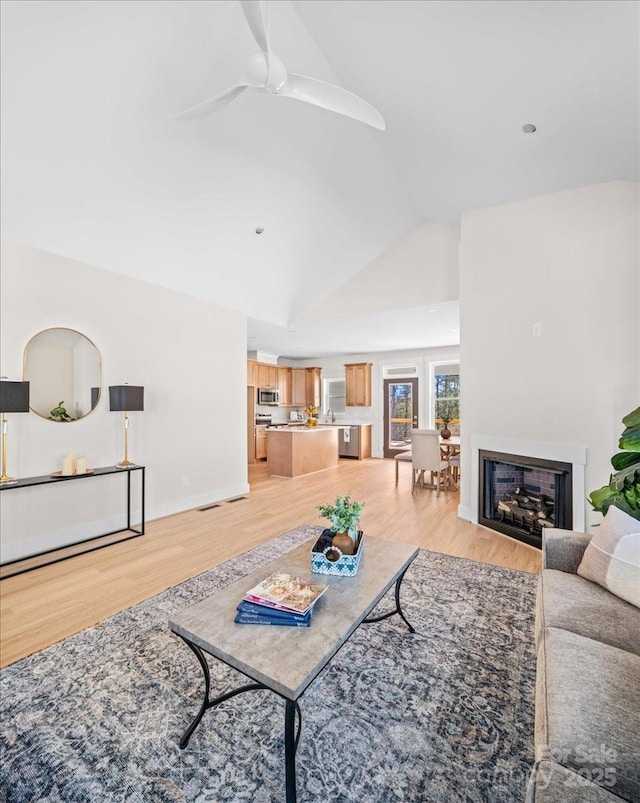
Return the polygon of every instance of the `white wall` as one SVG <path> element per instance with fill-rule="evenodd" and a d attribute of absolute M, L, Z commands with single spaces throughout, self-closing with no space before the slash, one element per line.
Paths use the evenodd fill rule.
<path fill-rule="evenodd" d="M 616 452 L 622 417 L 640 404 L 638 185 L 626 182 L 611 182 L 463 214 L 461 225 L 460 281 L 461 293 L 461 361 L 464 371 L 462 394 L 462 463 L 461 516 L 468 517 L 470 509 L 470 439 L 474 436 L 499 436 L 587 447 L 586 493 L 608 482 L 611 455 Z M 587 525 L 602 520 L 585 501 Z M 542 337 L 532 337 L 532 326 L 541 323 Z"/>
<path fill-rule="evenodd" d="M 431 221 L 426 221 L 411 230 L 375 259 L 322 300 L 316 302 L 304 319 L 310 322 L 322 321 L 368 313 L 457 300 L 459 296 L 458 277 L 458 265 L 459 227 Z M 320 299 L 324 284 L 319 280 L 317 292 Z"/>
<path fill-rule="evenodd" d="M 419 427 L 429 426 L 430 382 L 430 366 L 432 362 L 458 361 L 460 349 L 457 345 L 446 348 L 364 353 L 302 361 L 281 360 L 281 364 L 303 367 L 316 366 L 322 368 L 322 378 L 344 378 L 345 372 L 344 365 L 349 363 L 372 362 L 372 407 L 347 407 L 345 414 L 336 416 L 337 421 L 346 421 L 352 423 L 372 423 L 372 456 L 382 458 L 383 454 L 384 368 L 416 365 L 419 391 Z"/>
<path fill-rule="evenodd" d="M 87 265 L 15 244 L 2 243 L 1 372 L 10 379 L 21 379 L 24 346 L 37 331 L 58 325 L 79 330 L 95 343 L 102 357 L 102 394 L 97 408 L 82 420 L 65 424 L 48 421 L 32 413 L 11 415 L 8 445 L 8 469 L 14 477 L 41 476 L 59 470 L 62 456 L 68 452 L 86 456 L 91 467 L 114 465 L 123 457 L 123 414 L 109 411 L 107 386 L 128 383 L 145 387 L 145 412 L 130 413 L 129 457 L 147 467 L 147 518 L 153 518 L 248 492 L 246 433 L 246 317 L 241 313 Z M 68 482 L 60 485 L 2 491 L 2 560 L 6 561 L 23 554 L 96 534 L 122 522 L 117 516 L 124 508 L 124 482 L 118 476 Z"/>

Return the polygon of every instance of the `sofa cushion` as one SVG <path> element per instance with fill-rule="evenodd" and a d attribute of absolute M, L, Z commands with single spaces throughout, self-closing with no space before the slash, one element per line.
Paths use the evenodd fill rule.
<path fill-rule="evenodd" d="M 619 597 L 640 608 L 640 520 L 636 519 L 614 506 L 610 506 L 604 520 L 592 538 L 577 569 L 579 575 L 600 585 Z"/>
<path fill-rule="evenodd" d="M 626 800 L 640 801 L 640 710 L 637 703 L 640 698 L 640 656 L 565 630 L 549 627 L 543 633 L 538 652 L 536 695 L 536 760 L 556 762 L 589 781 L 608 790 Z"/>
<path fill-rule="evenodd" d="M 556 528 L 544 528 L 542 535 L 542 568 L 554 569 L 575 574 L 584 554 L 586 548 L 592 536 L 584 533 Z"/>
<path fill-rule="evenodd" d="M 539 575 L 536 620 L 536 645 L 540 640 L 541 634 L 545 627 L 558 627 L 640 655 L 640 611 L 634 606 L 620 599 L 599 586 L 577 575 L 549 569 Z"/>
<path fill-rule="evenodd" d="M 529 779 L 526 799 L 527 803 L 545 803 L 549 801 L 565 803 L 619 803 L 620 798 L 609 791 L 605 787 L 599 786 L 583 776 L 568 769 L 555 762 L 544 760 L 536 764 Z"/>

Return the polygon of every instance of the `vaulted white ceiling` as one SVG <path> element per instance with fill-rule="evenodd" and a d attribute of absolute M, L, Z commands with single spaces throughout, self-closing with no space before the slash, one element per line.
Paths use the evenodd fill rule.
<path fill-rule="evenodd" d="M 515 1 L 279 0 L 271 4 L 271 45 L 290 70 L 344 86 L 370 101 L 387 119 L 385 133 L 304 103 L 249 91 L 214 115 L 185 123 L 172 116 L 238 81 L 256 47 L 237 1 L 194 2 L 190 0 L 2 0 L 2 237 L 244 310 L 249 317 L 250 348 L 294 357 L 456 343 L 455 243 L 460 214 L 465 210 L 603 181 L 638 178 L 638 3 L 624 0 Z M 521 125 L 532 122 L 539 130 L 526 136 Z"/>

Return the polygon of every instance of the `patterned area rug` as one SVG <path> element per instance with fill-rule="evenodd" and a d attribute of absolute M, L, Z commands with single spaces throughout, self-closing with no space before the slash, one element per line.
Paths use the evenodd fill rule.
<path fill-rule="evenodd" d="M 533 756 L 534 661 L 533 626 L 535 579 L 532 575 L 420 550 L 402 585 L 403 610 L 418 632 L 412 636 L 397 615 L 377 624 L 361 626 L 301 698 L 303 725 L 297 756 L 298 799 L 302 803 L 350 801 L 361 803 L 440 801 L 522 801 Z M 279 803 L 284 801 L 284 701 L 265 690 L 242 694 L 207 712 L 184 752 L 178 748 L 178 740 L 198 709 L 203 689 L 201 671 L 189 649 L 167 629 L 169 615 L 193 604 L 319 532 L 322 528 L 305 525 L 61 642 L 5 669 L 0 678 L 2 801 L 122 801 L 145 803 L 177 801 Z M 231 689 L 245 681 L 241 675 L 211 659 L 214 692 Z M 379 613 L 394 606 L 391 594 L 375 609 Z"/>

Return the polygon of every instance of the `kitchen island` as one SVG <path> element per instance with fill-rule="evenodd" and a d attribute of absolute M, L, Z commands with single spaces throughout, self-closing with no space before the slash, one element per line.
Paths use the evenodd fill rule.
<path fill-rule="evenodd" d="M 271 475 L 293 478 L 337 466 L 339 461 L 338 446 L 338 429 L 334 427 L 303 427 L 267 429 L 267 464 Z"/>

